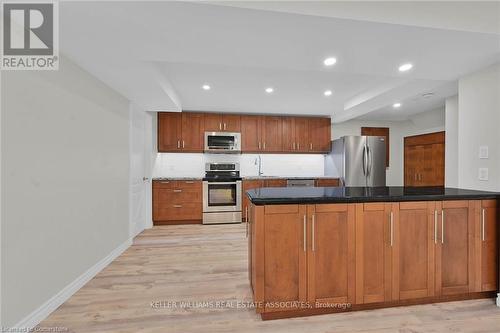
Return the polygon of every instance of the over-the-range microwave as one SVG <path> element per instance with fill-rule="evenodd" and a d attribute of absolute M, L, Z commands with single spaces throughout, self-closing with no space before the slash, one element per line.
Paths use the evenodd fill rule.
<path fill-rule="evenodd" d="M 212 153 L 241 153 L 241 134 L 234 132 L 205 132 L 204 143 L 204 151 Z"/>

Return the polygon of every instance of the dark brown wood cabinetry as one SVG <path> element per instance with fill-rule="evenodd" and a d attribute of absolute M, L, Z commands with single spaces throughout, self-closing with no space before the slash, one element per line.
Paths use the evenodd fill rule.
<path fill-rule="evenodd" d="M 266 319 L 286 317 L 329 312 L 322 307 L 322 303 L 333 304 L 350 303 L 357 309 L 463 299 L 492 295 L 498 288 L 498 232 L 497 225 L 498 209 L 496 200 L 447 200 L 441 201 L 297 205 L 277 205 L 251 206 L 252 216 L 250 226 L 252 242 L 249 251 L 255 254 L 249 267 L 252 280 L 254 300 L 258 302 L 302 302 L 306 298 L 308 302 L 305 308 L 283 308 L 279 310 L 261 307 L 256 310 Z"/>
<path fill-rule="evenodd" d="M 186 181 L 155 180 L 153 183 L 153 218 L 154 224 L 172 224 L 201 223 L 202 217 L 202 184 L 200 180 Z"/>
<path fill-rule="evenodd" d="M 404 142 L 404 182 L 405 186 L 444 186 L 445 154 L 445 132 L 433 133 L 409 137 L 405 137 Z"/>
<path fill-rule="evenodd" d="M 183 112 L 179 113 L 171 112 L 159 112 L 158 117 L 158 152 L 203 152 L 204 132 L 241 132 L 241 138 L 242 152 L 255 153 L 326 153 L 330 151 L 331 124 L 330 118 L 310 117 L 264 116 L 205 113 Z"/>
<path fill-rule="evenodd" d="M 242 183 L 242 190 L 243 194 L 242 203 L 242 212 L 243 218 L 246 222 L 248 220 L 249 212 L 250 201 L 247 195 L 245 194 L 248 190 L 258 188 L 264 187 L 264 180 L 244 180 Z"/>

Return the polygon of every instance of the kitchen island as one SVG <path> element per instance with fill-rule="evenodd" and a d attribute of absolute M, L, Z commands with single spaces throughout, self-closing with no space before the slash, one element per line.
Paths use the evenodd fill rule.
<path fill-rule="evenodd" d="M 251 203 L 248 227 L 249 277 L 256 309 L 263 319 L 270 319 L 395 306 L 490 297 L 495 297 L 498 289 L 498 193 L 447 188 L 361 187 L 334 187 L 288 188 L 256 188 L 246 192 Z"/>

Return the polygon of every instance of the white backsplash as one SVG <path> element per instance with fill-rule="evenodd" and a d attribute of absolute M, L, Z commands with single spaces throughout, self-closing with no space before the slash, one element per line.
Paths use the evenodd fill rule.
<path fill-rule="evenodd" d="M 206 162 L 240 162 L 240 171 L 242 176 L 258 176 L 258 164 L 256 161 L 258 154 L 213 154 L 191 153 L 158 153 L 156 159 L 153 173 L 153 177 L 203 177 L 205 172 L 204 167 Z M 263 175 L 268 176 L 299 177 L 319 177 L 324 176 L 324 166 L 325 156 L 320 154 L 261 154 Z"/>

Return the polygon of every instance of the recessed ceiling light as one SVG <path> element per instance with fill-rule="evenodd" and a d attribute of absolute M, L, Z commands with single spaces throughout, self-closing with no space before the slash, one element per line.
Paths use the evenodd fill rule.
<path fill-rule="evenodd" d="M 212 88 L 207 84 L 206 84 L 201 87 L 205 90 L 209 90 Z"/>
<path fill-rule="evenodd" d="M 324 90 L 324 95 L 327 96 L 331 96 L 332 95 L 332 91 L 330 90 L 326 90 L 325 92 Z"/>
<path fill-rule="evenodd" d="M 271 93 L 275 90 L 271 87 L 269 87 L 265 89 L 266 93 Z"/>
<path fill-rule="evenodd" d="M 337 59 L 333 57 L 329 57 L 324 60 L 324 65 L 326 66 L 330 66 L 334 65 L 337 61 Z"/>
<path fill-rule="evenodd" d="M 400 103 L 394 103 L 393 106 L 393 108 L 400 108 L 402 104 Z"/>
<path fill-rule="evenodd" d="M 401 72 L 405 72 L 411 69 L 412 69 L 413 65 L 410 63 L 406 63 L 399 66 L 399 71 Z"/>

